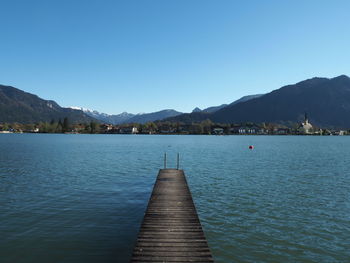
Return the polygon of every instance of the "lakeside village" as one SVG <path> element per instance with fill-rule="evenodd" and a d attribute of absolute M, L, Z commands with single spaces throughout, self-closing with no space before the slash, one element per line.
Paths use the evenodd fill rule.
<path fill-rule="evenodd" d="M 80 124 L 69 124 L 68 118 L 64 118 L 63 123 L 60 119 L 57 123 L 53 119 L 50 123 L 44 122 L 33 124 L 9 124 L 5 123 L 0 125 L 0 133 L 55 133 L 78 134 L 164 134 L 168 134 L 215 135 L 350 135 L 350 130 L 345 130 L 323 129 L 315 127 L 310 123 L 306 114 L 303 122 L 288 127 L 283 125 L 268 123 L 256 124 L 252 123 L 236 124 L 216 124 L 209 120 L 206 120 L 198 123 L 186 124 L 178 122 L 159 121 L 142 124 L 122 124 L 116 125 L 106 124 L 102 124 L 95 122 Z"/>

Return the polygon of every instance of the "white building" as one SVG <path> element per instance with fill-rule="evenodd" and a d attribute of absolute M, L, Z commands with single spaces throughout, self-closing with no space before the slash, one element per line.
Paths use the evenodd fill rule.
<path fill-rule="evenodd" d="M 298 129 L 300 133 L 305 134 L 311 134 L 313 131 L 313 127 L 309 121 L 306 112 L 305 115 L 304 122 L 301 123 Z"/>

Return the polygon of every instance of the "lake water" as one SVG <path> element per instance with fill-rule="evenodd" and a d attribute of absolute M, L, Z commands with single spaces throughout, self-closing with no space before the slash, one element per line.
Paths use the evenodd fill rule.
<path fill-rule="evenodd" d="M 176 136 L 88 135 L 0 134 L 0 263 L 52 262 L 128 262 L 132 251 L 139 228 L 158 170 L 163 165 L 163 152 L 168 152 L 169 166 L 176 166 L 176 152 L 181 153 L 181 166 L 184 170 L 210 247 L 216 262 L 350 262 L 350 137 L 276 136 Z M 255 145 L 255 150 L 249 150 L 248 145 Z"/>

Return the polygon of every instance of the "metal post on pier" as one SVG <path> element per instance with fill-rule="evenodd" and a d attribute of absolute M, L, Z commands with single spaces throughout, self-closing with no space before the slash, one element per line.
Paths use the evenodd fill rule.
<path fill-rule="evenodd" d="M 180 158 L 179 153 L 177 153 L 177 170 L 179 170 L 179 164 Z"/>
<path fill-rule="evenodd" d="M 165 151 L 164 156 L 164 169 L 166 169 L 167 159 L 167 154 Z"/>

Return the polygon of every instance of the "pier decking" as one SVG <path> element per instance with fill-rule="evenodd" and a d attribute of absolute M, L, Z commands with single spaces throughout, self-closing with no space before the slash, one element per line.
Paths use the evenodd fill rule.
<path fill-rule="evenodd" d="M 159 172 L 139 233 L 132 257 L 131 262 L 214 262 L 200 223 L 183 170 L 169 169 L 162 169 Z"/>

